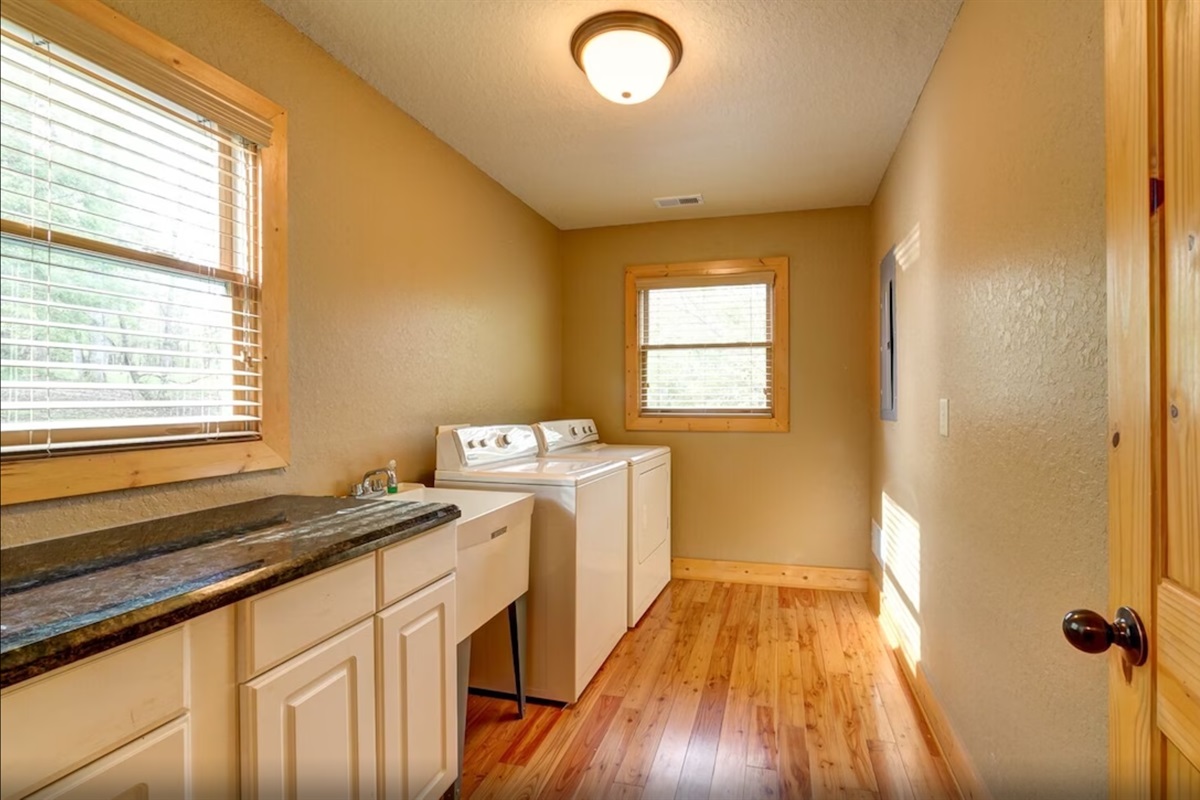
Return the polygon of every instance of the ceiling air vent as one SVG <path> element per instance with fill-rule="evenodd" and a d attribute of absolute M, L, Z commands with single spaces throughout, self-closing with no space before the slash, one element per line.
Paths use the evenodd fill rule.
<path fill-rule="evenodd" d="M 684 206 L 691 206 L 702 205 L 704 201 L 702 194 L 695 194 L 691 195 L 686 195 L 667 197 L 654 198 L 655 205 L 659 208 L 670 208 Z"/>

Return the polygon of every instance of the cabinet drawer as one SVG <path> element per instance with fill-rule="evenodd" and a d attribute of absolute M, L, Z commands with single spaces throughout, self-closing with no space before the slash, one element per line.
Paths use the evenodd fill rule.
<path fill-rule="evenodd" d="M 456 551 L 455 522 L 437 528 L 379 551 L 379 608 L 386 607 L 418 589 L 453 571 L 456 564 Z"/>
<path fill-rule="evenodd" d="M 0 796 L 11 798 L 88 763 L 187 711 L 186 668 L 187 634 L 184 627 L 177 627 L 19 685 L 0 697 Z"/>
<path fill-rule="evenodd" d="M 96 800 L 100 798 L 145 798 L 149 800 L 174 800 L 190 796 L 188 760 L 188 720 L 186 716 L 136 740 L 30 796 L 28 800 Z"/>
<path fill-rule="evenodd" d="M 326 638 L 373 614 L 375 610 L 376 589 L 375 555 L 371 554 L 242 601 L 239 605 L 238 634 L 238 659 L 239 683 L 248 680 Z"/>

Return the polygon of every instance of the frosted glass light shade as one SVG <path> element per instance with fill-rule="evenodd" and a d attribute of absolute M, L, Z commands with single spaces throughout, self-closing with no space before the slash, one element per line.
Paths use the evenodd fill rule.
<path fill-rule="evenodd" d="M 672 56 L 668 48 L 660 39 L 646 32 L 635 30 L 611 30 L 595 36 L 584 46 L 581 56 L 583 70 L 598 93 L 610 101 L 621 104 L 638 104 L 654 96 L 663 86 L 672 66 Z"/>
<path fill-rule="evenodd" d="M 588 19 L 578 27 L 572 37 L 571 48 L 574 59 L 598 93 L 610 101 L 620 104 L 635 104 L 643 102 L 656 94 L 682 59 L 683 47 L 678 35 L 669 25 L 654 17 L 638 12 L 617 11 L 603 13 Z"/>

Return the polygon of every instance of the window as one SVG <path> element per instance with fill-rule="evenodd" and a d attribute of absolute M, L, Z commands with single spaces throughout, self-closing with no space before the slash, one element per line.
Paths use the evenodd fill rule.
<path fill-rule="evenodd" d="M 4 459 L 3 504 L 284 466 L 287 462 L 286 355 L 283 337 L 285 191 L 283 110 L 97 3 L 81 2 L 70 10 L 36 0 L 6 0 L 0 30 L 0 182 L 0 458 Z"/>
<path fill-rule="evenodd" d="M 895 275 L 896 261 L 894 248 L 885 257 L 880 266 L 880 416 L 884 420 L 897 420 L 897 399 L 896 372 L 897 368 L 896 351 L 896 296 Z"/>
<path fill-rule="evenodd" d="M 788 431 L 788 259 L 775 258 L 627 267 L 626 275 L 626 428 L 632 430 Z"/>

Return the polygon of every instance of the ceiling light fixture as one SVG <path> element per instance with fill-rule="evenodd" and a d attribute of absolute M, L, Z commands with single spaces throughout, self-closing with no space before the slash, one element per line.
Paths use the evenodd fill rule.
<path fill-rule="evenodd" d="M 660 90 L 669 74 L 680 64 L 683 51 L 681 40 L 674 30 L 660 19 L 643 13 L 627 11 L 613 11 L 594 16 L 582 23 L 572 35 L 571 48 L 574 59 L 598 93 L 610 101 L 621 104 L 635 104 L 650 99 Z"/>

